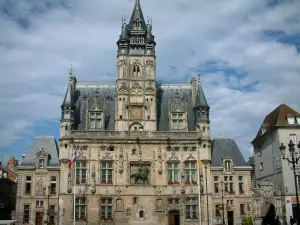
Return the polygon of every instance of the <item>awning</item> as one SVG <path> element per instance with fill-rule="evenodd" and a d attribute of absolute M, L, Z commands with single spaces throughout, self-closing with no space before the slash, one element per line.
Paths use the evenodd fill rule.
<path fill-rule="evenodd" d="M 18 222 L 18 220 L 0 220 L 0 225 L 8 225 Z"/>
<path fill-rule="evenodd" d="M 267 214 L 271 205 L 272 204 L 268 202 L 264 202 L 261 206 L 261 217 L 265 217 Z"/>

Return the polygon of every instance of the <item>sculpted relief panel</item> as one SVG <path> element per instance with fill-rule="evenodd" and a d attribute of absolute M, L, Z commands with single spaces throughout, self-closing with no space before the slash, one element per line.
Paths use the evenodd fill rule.
<path fill-rule="evenodd" d="M 150 163 L 131 163 L 130 168 L 130 184 L 135 185 L 150 185 L 150 175 L 151 167 Z"/>

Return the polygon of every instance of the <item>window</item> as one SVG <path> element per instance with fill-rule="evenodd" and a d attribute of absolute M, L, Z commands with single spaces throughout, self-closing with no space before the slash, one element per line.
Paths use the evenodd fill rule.
<path fill-rule="evenodd" d="M 112 199 L 110 198 L 104 198 L 102 199 L 101 200 L 101 219 L 104 220 L 113 220 L 112 213 L 112 207 L 113 207 L 112 203 Z"/>
<path fill-rule="evenodd" d="M 196 162 L 194 161 L 187 161 L 189 162 L 185 162 L 185 184 L 197 184 L 196 179 L 196 173 L 197 171 L 196 166 Z"/>
<path fill-rule="evenodd" d="M 102 162 L 101 165 L 101 184 L 113 184 L 112 178 L 113 174 L 113 162 L 109 161 L 107 162 Z"/>
<path fill-rule="evenodd" d="M 300 189 L 300 175 L 296 175 L 296 181 L 298 189 L 299 191 Z"/>
<path fill-rule="evenodd" d="M 51 176 L 50 181 L 50 194 L 56 194 L 56 176 Z"/>
<path fill-rule="evenodd" d="M 39 168 L 45 168 L 45 159 L 39 159 Z"/>
<path fill-rule="evenodd" d="M 263 169 L 263 163 L 262 161 L 259 165 L 259 168 L 261 172 Z"/>
<path fill-rule="evenodd" d="M 29 223 L 30 217 L 30 205 L 24 205 L 23 219 L 23 223 Z"/>
<path fill-rule="evenodd" d="M 90 112 L 90 128 L 93 129 L 98 129 L 102 128 L 102 124 L 103 114 L 102 112 Z"/>
<path fill-rule="evenodd" d="M 133 197 L 133 204 L 137 204 L 137 197 L 135 197 L 137 196 Z"/>
<path fill-rule="evenodd" d="M 297 116 L 296 118 L 297 124 L 300 124 L 300 116 Z"/>
<path fill-rule="evenodd" d="M 297 138 L 296 134 L 290 134 L 290 140 L 292 140 L 293 144 L 297 145 Z"/>
<path fill-rule="evenodd" d="M 240 215 L 245 215 L 245 204 L 240 204 Z"/>
<path fill-rule="evenodd" d="M 172 113 L 171 117 L 172 125 L 172 129 L 177 130 L 181 130 L 186 128 L 185 125 L 184 120 L 185 122 L 184 113 Z"/>
<path fill-rule="evenodd" d="M 144 212 L 145 211 L 141 210 L 139 212 L 139 217 L 142 218 L 144 217 Z"/>
<path fill-rule="evenodd" d="M 239 189 L 239 193 L 243 194 L 244 192 L 244 187 L 243 176 L 238 176 L 238 181 Z"/>
<path fill-rule="evenodd" d="M 260 146 L 258 150 L 258 155 L 261 156 L 262 156 L 262 150 Z"/>
<path fill-rule="evenodd" d="M 43 206 L 43 201 L 36 201 L 36 208 L 42 208 Z"/>
<path fill-rule="evenodd" d="M 219 192 L 219 177 L 218 176 L 214 176 L 214 191 L 217 195 Z"/>
<path fill-rule="evenodd" d="M 176 198 L 172 198 L 168 199 L 168 204 L 171 205 L 179 205 L 180 204 L 180 200 Z"/>
<path fill-rule="evenodd" d="M 288 124 L 295 124 L 295 118 L 293 116 L 289 115 L 287 117 Z"/>
<path fill-rule="evenodd" d="M 215 215 L 218 217 L 222 216 L 221 215 L 220 209 L 221 210 L 222 209 L 222 205 L 215 205 Z"/>
<path fill-rule="evenodd" d="M 134 65 L 133 68 L 133 76 L 136 77 L 140 75 L 140 67 L 138 65 Z"/>
<path fill-rule="evenodd" d="M 30 195 L 31 189 L 31 176 L 26 176 L 25 179 L 25 193 L 26 195 Z"/>
<path fill-rule="evenodd" d="M 224 178 L 225 192 L 228 193 L 234 193 L 233 177 L 234 176 L 225 176 Z"/>
<path fill-rule="evenodd" d="M 76 198 L 75 203 L 75 219 L 78 220 L 85 220 L 86 218 L 86 203 L 85 198 Z"/>
<path fill-rule="evenodd" d="M 54 218 L 55 214 L 55 205 L 50 205 L 49 208 L 49 212 L 50 212 L 49 216 L 49 220 L 50 224 L 54 224 L 55 222 L 55 216 Z"/>
<path fill-rule="evenodd" d="M 226 160 L 225 163 L 225 169 L 227 170 L 231 170 L 231 161 L 230 160 Z"/>
<path fill-rule="evenodd" d="M 186 218 L 188 219 L 195 218 L 196 220 L 197 216 L 197 199 L 187 199 L 186 202 Z"/>
<path fill-rule="evenodd" d="M 179 179 L 179 163 L 168 163 L 168 182 L 169 186 L 171 184 L 180 184 Z"/>
<path fill-rule="evenodd" d="M 78 184 L 82 184 L 86 183 L 87 170 L 86 166 L 86 162 L 81 161 L 80 163 L 80 161 L 76 163 L 76 183 Z"/>
<path fill-rule="evenodd" d="M 228 210 L 232 209 L 230 208 L 234 206 L 233 204 L 233 200 L 227 200 L 226 203 L 226 209 Z"/>

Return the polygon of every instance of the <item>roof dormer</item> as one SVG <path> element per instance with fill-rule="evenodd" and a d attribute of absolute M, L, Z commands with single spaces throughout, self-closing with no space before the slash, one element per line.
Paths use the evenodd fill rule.
<path fill-rule="evenodd" d="M 36 155 L 36 168 L 43 169 L 47 168 L 49 161 L 51 157 L 51 155 L 44 151 L 42 147 L 42 150 L 37 152 Z"/>
<path fill-rule="evenodd" d="M 232 172 L 233 170 L 233 158 L 230 156 L 224 156 L 226 157 L 222 158 L 222 163 L 224 172 Z"/>
<path fill-rule="evenodd" d="M 290 114 L 289 113 L 286 117 L 288 124 L 296 124 L 295 116 Z"/>

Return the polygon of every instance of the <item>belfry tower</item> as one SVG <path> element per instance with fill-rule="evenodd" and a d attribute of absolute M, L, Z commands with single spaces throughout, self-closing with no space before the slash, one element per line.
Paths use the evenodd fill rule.
<path fill-rule="evenodd" d="M 122 31 L 118 40 L 117 69 L 116 101 L 115 130 L 124 131 L 139 131 L 143 130 L 148 131 L 153 131 L 157 130 L 156 101 L 156 81 L 155 44 L 154 37 L 152 34 L 152 25 L 149 20 L 147 24 L 144 19 L 139 0 L 136 0 L 132 15 L 128 24 L 127 25 L 125 19 L 122 20 Z"/>

